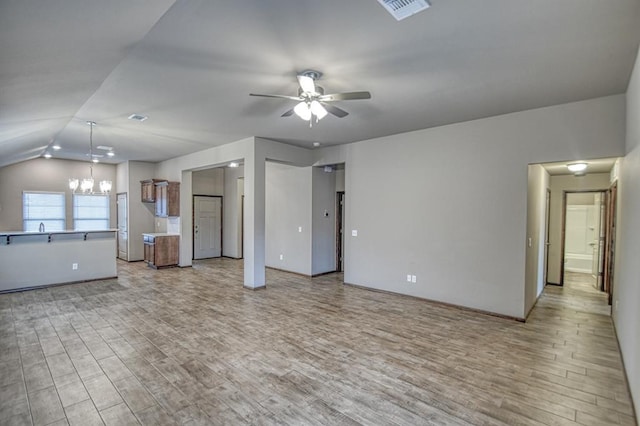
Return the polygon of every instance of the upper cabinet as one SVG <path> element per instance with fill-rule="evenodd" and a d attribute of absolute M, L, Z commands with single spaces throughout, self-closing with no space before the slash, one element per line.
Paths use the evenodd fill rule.
<path fill-rule="evenodd" d="M 155 183 L 155 215 L 158 217 L 176 217 L 180 215 L 180 183 L 178 182 L 159 181 Z"/>
<path fill-rule="evenodd" d="M 141 201 L 144 203 L 156 203 L 156 191 L 155 184 L 164 181 L 159 179 L 149 179 L 141 181 Z"/>

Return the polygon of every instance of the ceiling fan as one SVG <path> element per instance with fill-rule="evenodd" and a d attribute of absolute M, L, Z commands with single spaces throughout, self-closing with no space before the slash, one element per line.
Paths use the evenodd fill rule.
<path fill-rule="evenodd" d="M 349 113 L 342 109 L 330 104 L 330 102 L 337 101 L 370 99 L 372 95 L 368 91 L 336 93 L 332 94 L 324 94 L 324 89 L 314 83 L 323 75 L 319 71 L 307 70 L 297 75 L 299 85 L 298 96 L 293 96 L 249 93 L 253 96 L 286 99 L 299 102 L 296 106 L 282 114 L 282 117 L 288 117 L 295 114 L 312 125 L 314 116 L 316 122 L 323 118 L 329 113 L 339 118 L 346 117 Z"/>

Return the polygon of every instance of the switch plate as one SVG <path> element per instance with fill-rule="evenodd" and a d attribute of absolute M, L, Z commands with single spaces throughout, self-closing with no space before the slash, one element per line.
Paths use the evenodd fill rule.
<path fill-rule="evenodd" d="M 283 260 L 283 254 L 280 254 L 279 259 L 282 260 Z"/>
<path fill-rule="evenodd" d="M 358 231 L 356 230 L 352 230 L 352 237 L 357 237 L 358 235 Z"/>
<path fill-rule="evenodd" d="M 415 275 L 411 275 L 411 281 L 412 283 L 416 283 L 417 281 L 417 279 Z"/>
<path fill-rule="evenodd" d="M 298 232 L 301 233 L 302 231 L 302 227 L 300 227 L 302 226 L 298 227 Z"/>
<path fill-rule="evenodd" d="M 409 273 L 407 276 L 407 282 L 411 282 L 411 276 Z"/>
<path fill-rule="evenodd" d="M 72 270 L 77 270 L 78 268 L 78 263 L 73 263 L 72 266 Z"/>
<path fill-rule="evenodd" d="M 530 236 L 528 239 L 528 247 L 532 247 L 532 239 Z"/>

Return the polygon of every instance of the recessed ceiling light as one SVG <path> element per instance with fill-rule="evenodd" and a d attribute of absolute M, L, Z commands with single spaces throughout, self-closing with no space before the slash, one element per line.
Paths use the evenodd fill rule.
<path fill-rule="evenodd" d="M 52 155 L 50 153 L 46 153 L 45 155 L 44 153 L 44 158 L 48 159 L 52 158 Z"/>
<path fill-rule="evenodd" d="M 136 121 L 142 122 L 148 119 L 148 118 L 149 117 L 138 114 L 136 114 L 134 113 L 128 117 L 128 119 Z"/>
<path fill-rule="evenodd" d="M 584 171 L 587 167 L 587 163 L 579 162 L 581 163 L 578 163 L 568 164 L 567 167 L 571 172 L 577 172 Z"/>
<path fill-rule="evenodd" d="M 62 148 L 58 145 L 56 144 L 51 147 L 55 150 L 59 150 Z"/>
<path fill-rule="evenodd" d="M 94 163 L 98 163 L 99 161 L 99 159 L 95 158 L 93 158 L 92 161 Z"/>
<path fill-rule="evenodd" d="M 230 166 L 228 167 L 235 168 L 239 167 L 239 163 L 236 162 L 232 162 L 228 165 Z"/>
<path fill-rule="evenodd" d="M 107 156 L 111 157 L 115 156 L 115 153 L 113 151 L 109 151 L 107 154 Z"/>
<path fill-rule="evenodd" d="M 101 146 L 97 146 L 96 149 L 104 150 L 109 151 L 113 150 L 113 147 L 109 146 L 99 145 Z"/>
<path fill-rule="evenodd" d="M 315 142 L 314 141 L 313 146 L 316 147 L 320 146 L 320 143 L 319 142 Z"/>

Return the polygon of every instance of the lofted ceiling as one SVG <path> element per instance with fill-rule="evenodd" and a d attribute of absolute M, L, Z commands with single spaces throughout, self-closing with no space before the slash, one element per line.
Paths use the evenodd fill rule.
<path fill-rule="evenodd" d="M 434 0 L 430 9 L 398 22 L 375 0 L 249 0 L 237 1 L 167 0 L 0 0 L 0 166 L 44 155 L 56 143 L 62 147 L 53 157 L 87 160 L 89 120 L 95 121 L 94 145 L 112 146 L 116 155 L 102 161 L 116 163 L 127 160 L 160 161 L 255 135 L 305 147 L 339 144 L 523 110 L 625 92 L 640 41 L 640 0 Z M 298 117 L 279 117 L 294 105 L 293 101 L 250 97 L 249 92 L 297 95 L 296 73 L 311 68 L 324 73 L 319 83 L 327 93 L 369 90 L 373 99 L 334 103 L 351 114 L 344 118 L 328 116 L 312 128 Z M 150 117 L 142 123 L 126 119 L 134 113 Z"/>

